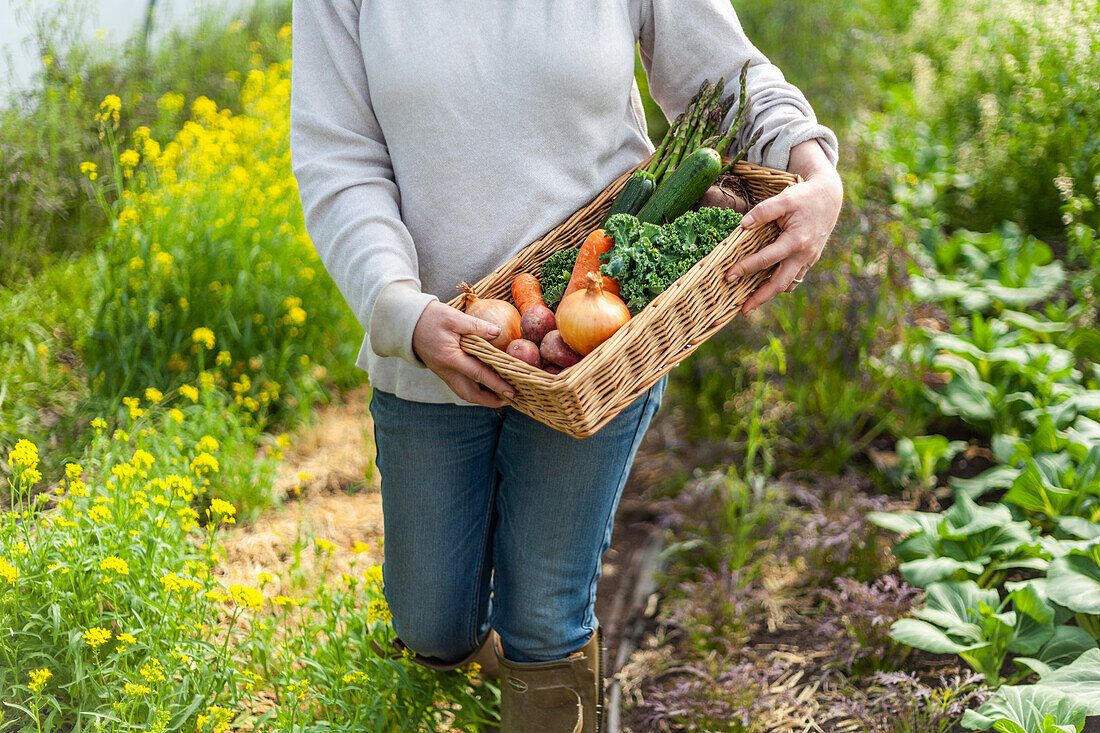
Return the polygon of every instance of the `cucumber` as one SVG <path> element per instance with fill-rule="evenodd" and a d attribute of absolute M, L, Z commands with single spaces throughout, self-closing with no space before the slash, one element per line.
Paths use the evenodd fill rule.
<path fill-rule="evenodd" d="M 722 167 L 721 157 L 717 151 L 712 148 L 703 147 L 696 150 L 682 160 L 672 173 L 665 178 L 636 215 L 639 221 L 655 224 L 660 224 L 674 220 L 694 205 L 708 188 L 715 183 L 721 173 Z"/>
<path fill-rule="evenodd" d="M 614 201 L 607 218 L 620 213 L 625 213 L 633 215 L 638 213 L 656 189 L 656 182 L 654 176 L 643 170 L 634 173 L 628 180 Z"/>

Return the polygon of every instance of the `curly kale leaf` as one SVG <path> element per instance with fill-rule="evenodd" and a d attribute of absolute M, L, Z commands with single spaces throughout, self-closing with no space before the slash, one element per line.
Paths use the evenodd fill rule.
<path fill-rule="evenodd" d="M 543 292 L 543 298 L 551 308 L 555 307 L 562 297 L 570 279 L 578 255 L 579 249 L 574 248 L 560 251 L 550 256 L 543 264 L 540 271 L 540 282 Z"/>
<path fill-rule="evenodd" d="M 636 314 L 697 262 L 707 255 L 736 228 L 740 221 L 741 215 L 729 209 L 706 208 L 686 213 L 671 223 L 661 226 L 640 222 L 628 213 L 611 216 L 604 229 L 615 241 L 613 248 L 602 257 L 601 273 L 614 278 L 620 283 L 622 297 L 632 314 Z"/>

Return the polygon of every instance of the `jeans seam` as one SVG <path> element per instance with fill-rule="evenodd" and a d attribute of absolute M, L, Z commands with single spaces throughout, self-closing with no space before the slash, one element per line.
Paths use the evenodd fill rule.
<path fill-rule="evenodd" d="M 586 612 L 586 617 L 590 611 L 594 615 L 597 578 L 602 562 L 602 552 L 596 562 L 589 583 L 589 595 Z M 635 446 L 638 440 L 642 422 L 651 399 L 652 390 L 647 390 L 645 401 L 640 411 L 634 434 L 631 441 L 630 453 L 633 454 Z M 627 478 L 632 462 L 628 460 L 625 464 L 616 484 L 615 493 L 617 494 Z M 615 516 L 615 508 L 609 511 L 604 527 L 604 537 L 606 538 Z M 595 627 L 591 631 L 595 631 Z"/>
<path fill-rule="evenodd" d="M 482 593 L 486 591 L 480 584 L 480 580 L 483 573 L 486 560 L 486 551 L 489 535 L 493 525 L 492 518 L 492 513 L 495 503 L 498 479 L 495 471 L 492 478 L 492 489 L 489 493 L 489 498 L 486 516 L 485 527 L 480 545 L 478 550 L 477 569 L 475 576 L 479 584 L 476 589 L 473 607 L 468 624 L 468 638 L 472 640 L 473 649 L 482 641 L 477 638 L 478 612 Z"/>

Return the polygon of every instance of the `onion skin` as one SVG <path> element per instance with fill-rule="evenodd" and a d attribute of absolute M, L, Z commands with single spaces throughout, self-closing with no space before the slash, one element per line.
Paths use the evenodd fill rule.
<path fill-rule="evenodd" d="M 559 305 L 556 315 L 558 329 L 567 345 L 583 356 L 589 354 L 601 343 L 609 338 L 630 319 L 629 309 L 621 298 L 603 289 L 601 279 L 597 273 L 589 272 L 586 276 L 586 289 L 576 291 L 565 296 Z"/>
<path fill-rule="evenodd" d="M 509 343 L 522 337 L 520 324 L 521 320 L 519 312 L 511 303 L 497 299 L 485 299 L 478 297 L 473 288 L 465 282 L 458 286 L 465 294 L 465 310 L 467 314 L 485 321 L 499 327 L 501 331 L 497 337 L 488 341 L 494 346 L 502 351 L 506 349 Z"/>

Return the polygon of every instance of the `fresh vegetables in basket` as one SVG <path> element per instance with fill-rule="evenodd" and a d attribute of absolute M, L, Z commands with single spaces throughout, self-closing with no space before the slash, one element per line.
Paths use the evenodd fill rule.
<path fill-rule="evenodd" d="M 618 194 L 602 227 L 591 232 L 580 248 L 558 251 L 543 262 L 539 279 L 528 273 L 517 274 L 510 287 L 515 308 L 503 300 L 481 299 L 464 283 L 466 312 L 499 325 L 503 333 L 491 343 L 517 359 L 555 374 L 577 363 L 723 241 L 740 224 L 741 214 L 726 208 L 704 208 L 689 212 L 723 173 L 731 169 L 759 139 L 757 134 L 724 165 L 722 157 L 742 127 L 747 115 L 747 64 L 741 69 L 737 113 L 724 133 L 720 126 L 733 105 L 734 95 L 722 99 L 724 79 L 713 85 L 705 80 L 684 111 L 673 123 L 646 168 L 633 174 Z"/>

